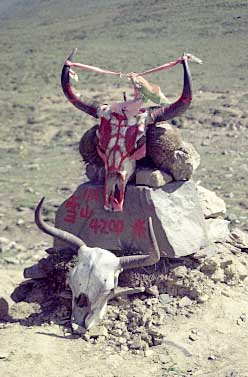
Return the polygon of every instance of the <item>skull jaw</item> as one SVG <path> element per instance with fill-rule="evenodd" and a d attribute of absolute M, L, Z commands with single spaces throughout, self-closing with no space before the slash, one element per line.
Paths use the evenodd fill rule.
<path fill-rule="evenodd" d="M 123 210 L 123 204 L 124 200 L 123 199 L 119 201 L 116 198 L 112 197 L 110 199 L 109 197 L 108 203 L 106 203 L 104 204 L 104 208 L 106 211 L 113 212 L 122 212 Z"/>
<path fill-rule="evenodd" d="M 105 298 L 100 304 L 93 309 L 85 308 L 74 307 L 72 311 L 72 315 L 71 322 L 72 328 L 75 333 L 80 332 L 85 332 L 91 328 L 91 327 L 96 326 L 99 322 L 104 316 L 107 310 L 107 306 L 108 298 Z"/>
<path fill-rule="evenodd" d="M 123 212 L 124 197 L 125 193 L 126 185 L 128 181 L 132 175 L 135 169 L 135 162 L 133 167 L 130 172 L 125 171 L 119 172 L 107 172 L 105 177 L 104 194 L 104 210 L 112 212 Z"/>

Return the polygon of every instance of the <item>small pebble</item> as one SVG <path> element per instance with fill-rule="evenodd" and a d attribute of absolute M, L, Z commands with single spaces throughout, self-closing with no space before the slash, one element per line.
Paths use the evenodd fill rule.
<path fill-rule="evenodd" d="M 216 360 L 217 358 L 218 357 L 212 354 L 211 353 L 208 357 L 208 360 Z"/>
<path fill-rule="evenodd" d="M 192 341 L 196 341 L 200 338 L 195 334 L 190 334 L 189 337 L 190 340 Z"/>
<path fill-rule="evenodd" d="M 229 291 L 225 289 L 224 288 L 221 292 L 222 295 L 226 297 L 231 297 L 231 295 Z"/>
<path fill-rule="evenodd" d="M 159 297 L 159 302 L 163 305 L 169 304 L 172 300 L 172 298 L 168 295 L 170 294 L 160 294 Z"/>
<path fill-rule="evenodd" d="M 154 295 L 152 296 L 158 297 L 159 295 L 159 291 L 157 286 L 156 285 L 146 288 L 146 292 L 149 294 Z"/>
<path fill-rule="evenodd" d="M 24 224 L 24 220 L 20 218 L 20 219 L 17 220 L 16 225 L 21 226 Z"/>
<path fill-rule="evenodd" d="M 179 302 L 178 306 L 181 308 L 190 306 L 191 304 L 192 306 L 192 300 L 186 296 L 184 296 Z"/>
<path fill-rule="evenodd" d="M 87 332 L 90 337 L 91 339 L 91 337 L 96 338 L 100 336 L 102 336 L 107 337 L 108 333 L 108 331 L 106 327 L 104 326 L 95 326 L 91 328 L 87 331 Z"/>
<path fill-rule="evenodd" d="M 0 359 L 6 359 L 4 360 L 9 359 L 10 353 L 6 352 L 0 352 Z"/>
<path fill-rule="evenodd" d="M 204 303 L 208 301 L 209 300 L 209 296 L 206 294 L 203 295 L 198 297 L 197 300 L 198 303 Z"/>

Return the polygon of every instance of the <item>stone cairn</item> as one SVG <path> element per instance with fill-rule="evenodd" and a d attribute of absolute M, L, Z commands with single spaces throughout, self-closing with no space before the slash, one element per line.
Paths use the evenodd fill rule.
<path fill-rule="evenodd" d="M 191 315 L 193 306 L 207 301 L 218 288 L 228 295 L 228 286 L 243 283 L 247 277 L 247 260 L 248 240 L 244 233 L 236 229 L 229 231 L 228 222 L 224 218 L 226 211 L 225 203 L 213 192 L 193 182 L 192 175 L 195 169 L 199 166 L 200 158 L 192 145 L 181 140 L 178 130 L 166 124 L 160 124 L 158 135 L 149 146 L 150 149 L 163 145 L 164 157 L 157 155 L 156 167 L 145 160 L 138 165 L 132 182 L 127 185 L 123 212 L 117 213 L 106 212 L 103 208 L 103 191 L 104 167 L 90 163 L 86 163 L 86 174 L 90 181 L 79 185 L 75 191 L 57 210 L 55 222 L 55 226 L 68 231 L 82 238 L 88 246 L 98 246 L 111 250 L 119 256 L 140 252 L 145 253 L 149 247 L 147 220 L 150 215 L 153 219 L 154 228 L 161 253 L 161 261 L 154 266 L 123 272 L 119 279 L 119 286 L 145 287 L 145 292 L 120 301 L 110 302 L 108 313 L 102 324 L 83 335 L 84 339 L 93 342 L 107 340 L 109 344 L 122 350 L 132 350 L 132 352 L 145 352 L 149 347 L 163 343 L 164 336 L 162 326 L 165 316 L 172 316 L 181 311 L 187 316 Z M 76 251 L 71 249 L 56 238 L 52 247 L 46 250 L 49 255 L 36 264 L 24 270 L 25 281 L 13 291 L 12 298 L 15 302 L 25 301 L 38 303 L 41 308 L 40 314 L 27 318 L 28 324 L 50 321 L 69 326 L 71 309 L 71 292 L 66 279 L 69 270 L 74 266 L 77 259 Z"/>

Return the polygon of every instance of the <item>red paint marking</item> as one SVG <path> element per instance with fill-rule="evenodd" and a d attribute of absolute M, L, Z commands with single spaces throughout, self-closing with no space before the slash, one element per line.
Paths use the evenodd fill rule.
<path fill-rule="evenodd" d="M 77 216 L 77 209 L 81 208 L 80 207 L 80 203 L 78 201 L 78 196 L 74 195 L 72 195 L 66 202 L 66 215 L 64 219 L 65 222 L 68 222 L 74 224 L 76 220 Z"/>
<path fill-rule="evenodd" d="M 96 188 L 86 188 L 82 193 L 82 199 L 86 202 L 94 201 L 95 203 L 99 203 L 100 194 L 98 189 Z"/>
<path fill-rule="evenodd" d="M 94 218 L 92 219 L 91 220 L 89 224 L 90 229 L 91 229 L 93 230 L 96 235 L 98 231 L 98 225 L 99 227 L 98 223 L 98 219 Z"/>
<path fill-rule="evenodd" d="M 94 214 L 94 213 L 93 209 L 90 209 L 90 208 L 87 203 L 86 207 L 81 208 L 80 213 L 80 217 L 83 218 L 87 219 L 91 218 Z"/>
<path fill-rule="evenodd" d="M 104 219 L 101 219 L 100 222 L 100 232 L 103 234 L 109 234 L 109 233 L 108 229 L 107 231 L 108 221 Z"/>
<path fill-rule="evenodd" d="M 120 236 L 124 229 L 124 221 L 122 220 L 115 220 L 113 219 L 109 220 L 96 218 L 92 218 L 89 224 L 89 228 L 96 234 L 105 234 L 114 233 Z"/>
<path fill-rule="evenodd" d="M 124 228 L 124 221 L 122 220 L 113 220 L 113 219 L 109 221 L 109 228 L 110 232 L 113 232 L 116 233 L 119 237 L 122 232 L 123 232 Z"/>

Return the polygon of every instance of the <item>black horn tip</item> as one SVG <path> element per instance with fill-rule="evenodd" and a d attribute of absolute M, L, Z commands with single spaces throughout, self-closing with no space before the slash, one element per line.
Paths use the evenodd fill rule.
<path fill-rule="evenodd" d="M 40 211 L 42 206 L 45 199 L 45 196 L 43 196 L 40 200 L 37 206 L 36 205 L 35 214 L 35 221 L 38 217 L 38 215 Z"/>
<path fill-rule="evenodd" d="M 70 60 L 71 61 L 74 55 L 77 53 L 78 49 L 76 48 L 74 48 L 67 60 Z"/>
<path fill-rule="evenodd" d="M 40 200 L 37 206 L 38 209 L 38 207 L 41 208 L 43 203 L 45 199 L 45 196 L 43 196 Z"/>

